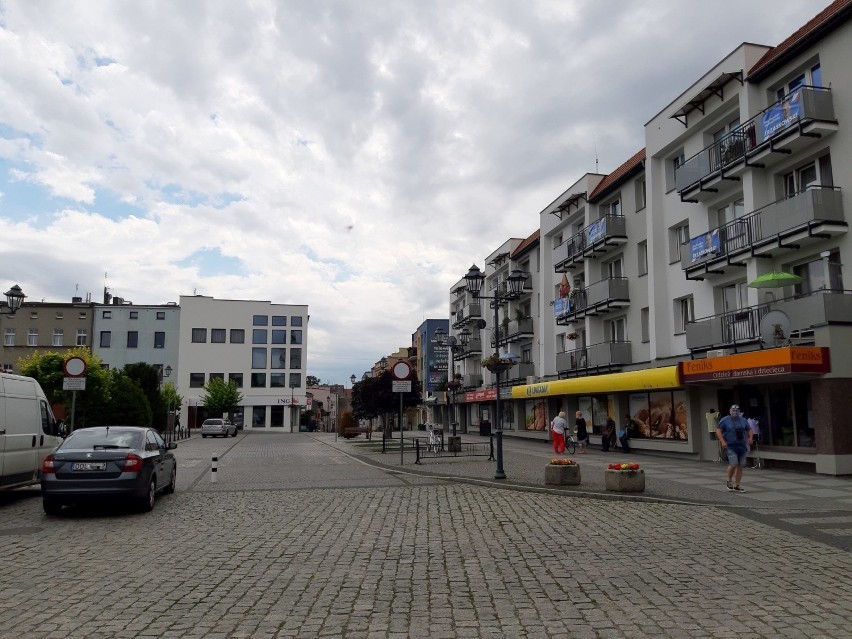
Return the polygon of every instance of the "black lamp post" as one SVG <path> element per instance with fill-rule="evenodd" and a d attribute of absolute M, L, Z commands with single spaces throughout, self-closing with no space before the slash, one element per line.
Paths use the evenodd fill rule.
<path fill-rule="evenodd" d="M 9 310 L 6 314 L 11 317 L 15 316 L 15 315 L 22 305 L 25 298 L 27 297 L 23 292 L 19 285 L 16 284 L 9 289 L 5 294 Z"/>
<path fill-rule="evenodd" d="M 504 364 L 499 361 L 499 316 L 498 312 L 500 307 L 507 305 L 510 300 L 516 299 L 521 295 L 524 283 L 528 277 L 528 274 L 517 269 L 513 270 L 508 277 L 508 286 L 506 290 L 501 292 L 499 287 L 495 288 L 493 296 L 482 295 L 481 291 L 485 276 L 477 266 L 473 265 L 464 277 L 467 291 L 475 298 L 490 300 L 490 305 L 494 310 L 494 365 L 487 368 L 496 375 L 495 415 L 496 423 L 494 431 L 496 439 L 496 464 L 495 479 L 505 479 L 506 475 L 503 466 L 502 436 L 503 430 L 500 409 L 500 373 L 512 366 L 514 362 Z"/>
<path fill-rule="evenodd" d="M 350 377 L 350 382 L 352 386 L 354 386 L 356 382 L 357 379 L 355 375 L 353 373 Z"/>
<path fill-rule="evenodd" d="M 384 429 L 385 435 L 388 439 L 392 439 L 392 429 L 390 426 L 388 418 L 387 413 L 383 411 L 382 414 L 384 421 Z M 381 379 L 385 371 L 386 371 L 388 362 L 387 357 L 383 356 L 379 362 L 378 366 L 381 371 L 379 378 Z"/>

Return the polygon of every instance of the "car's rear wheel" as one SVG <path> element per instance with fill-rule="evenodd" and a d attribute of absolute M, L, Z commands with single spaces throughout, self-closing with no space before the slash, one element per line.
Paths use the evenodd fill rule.
<path fill-rule="evenodd" d="M 46 515 L 53 516 L 58 516 L 61 512 L 63 506 L 62 502 L 57 500 L 54 498 L 43 497 L 43 509 Z"/>
<path fill-rule="evenodd" d="M 207 436 L 206 434 L 202 434 L 202 438 L 206 438 Z"/>
<path fill-rule="evenodd" d="M 235 429 L 232 435 L 232 437 L 236 437 L 237 435 L 237 430 Z"/>
<path fill-rule="evenodd" d="M 141 498 L 138 503 L 139 510 L 143 512 L 150 512 L 154 507 L 156 496 L 156 479 L 152 476 L 148 486 L 147 494 Z"/>
<path fill-rule="evenodd" d="M 176 488 L 176 465 L 172 469 L 169 484 L 164 488 L 163 492 L 167 494 L 171 494 L 175 492 Z"/>

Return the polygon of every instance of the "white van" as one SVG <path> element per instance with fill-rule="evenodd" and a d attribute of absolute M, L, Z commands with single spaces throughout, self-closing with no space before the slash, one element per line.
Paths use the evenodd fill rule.
<path fill-rule="evenodd" d="M 37 381 L 31 378 L 10 374 L 0 373 L 0 490 L 36 483 L 40 480 L 40 469 L 42 461 L 62 440 L 59 436 L 60 425 L 56 421 L 43 391 Z"/>

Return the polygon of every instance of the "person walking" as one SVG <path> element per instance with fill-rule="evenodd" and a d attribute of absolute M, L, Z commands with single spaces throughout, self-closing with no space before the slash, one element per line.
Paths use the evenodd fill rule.
<path fill-rule="evenodd" d="M 630 432 L 633 425 L 633 419 L 628 412 L 625 416 L 625 420 L 622 426 L 618 430 L 618 437 L 623 453 L 631 453 L 629 444 Z"/>
<path fill-rule="evenodd" d="M 580 454 L 585 454 L 588 443 L 588 434 L 586 422 L 581 411 L 577 410 L 576 415 L 575 428 L 577 435 L 577 442 L 580 448 Z"/>
<path fill-rule="evenodd" d="M 565 413 L 566 412 L 562 411 L 551 421 L 551 429 L 552 433 L 554 450 L 556 454 L 563 454 L 566 452 L 565 433 L 566 426 Z"/>
<path fill-rule="evenodd" d="M 602 452 L 608 452 L 610 448 L 614 443 L 616 426 L 615 422 L 612 418 L 608 418 L 602 433 L 601 446 Z"/>
<path fill-rule="evenodd" d="M 717 430 L 717 437 L 727 456 L 728 464 L 726 486 L 729 490 L 742 493 L 746 491 L 740 485 L 743 470 L 752 436 L 748 421 L 742 417 L 738 403 L 730 406 L 729 415 L 720 420 Z"/>

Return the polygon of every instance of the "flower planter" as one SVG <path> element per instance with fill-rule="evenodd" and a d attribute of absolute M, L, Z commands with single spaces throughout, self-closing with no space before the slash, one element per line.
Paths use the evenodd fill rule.
<path fill-rule="evenodd" d="M 498 374 L 507 371 L 516 364 L 513 362 L 503 362 L 499 362 L 487 364 L 485 366 L 491 373 Z"/>
<path fill-rule="evenodd" d="M 636 470 L 617 470 L 607 469 L 605 472 L 605 486 L 607 491 L 624 492 L 643 492 L 645 488 L 645 479 L 644 470 L 640 469 Z"/>
<path fill-rule="evenodd" d="M 545 485 L 579 485 L 581 481 L 580 467 L 578 464 L 562 465 L 549 464 L 545 466 Z"/>

